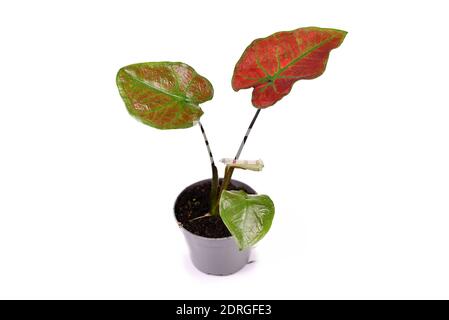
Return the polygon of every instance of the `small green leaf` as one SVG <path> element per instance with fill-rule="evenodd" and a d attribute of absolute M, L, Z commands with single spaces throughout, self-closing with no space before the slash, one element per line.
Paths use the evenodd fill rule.
<path fill-rule="evenodd" d="M 238 243 L 240 250 L 250 247 L 262 239 L 269 230 L 271 226 L 275 211 L 274 205 L 271 199 L 266 195 L 250 195 L 241 190 L 239 191 L 228 191 L 224 190 L 220 199 L 220 216 L 227 227 Z"/>
<path fill-rule="evenodd" d="M 198 105 L 213 98 L 213 87 L 207 79 L 199 75 L 192 67 L 180 62 L 148 62 L 130 65 L 122 68 L 118 71 L 116 81 L 121 96 L 130 114 L 145 124 L 160 129 L 175 129 L 192 127 L 204 113 Z"/>

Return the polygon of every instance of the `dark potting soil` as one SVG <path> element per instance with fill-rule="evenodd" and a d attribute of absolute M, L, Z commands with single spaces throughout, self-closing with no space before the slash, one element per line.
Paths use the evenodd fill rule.
<path fill-rule="evenodd" d="M 219 216 L 220 215 L 203 217 L 210 212 L 210 198 L 211 180 L 204 180 L 189 187 L 180 194 L 175 204 L 175 215 L 178 222 L 187 230 L 197 235 L 210 238 L 218 238 L 229 237 L 231 235 L 227 228 Z M 249 194 L 255 194 L 254 190 L 249 188 L 238 181 L 232 180 L 227 190 L 243 190 Z"/>

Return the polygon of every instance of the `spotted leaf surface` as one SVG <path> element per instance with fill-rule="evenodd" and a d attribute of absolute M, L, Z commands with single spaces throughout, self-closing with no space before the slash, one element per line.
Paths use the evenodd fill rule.
<path fill-rule="evenodd" d="M 340 46 L 344 39 L 347 32 L 341 30 L 312 27 L 308 27 L 284 32 L 279 32 L 265 38 L 255 40 L 247 47 L 235 68 L 232 81 L 232 86 L 235 91 L 253 87 L 252 100 L 253 105 L 258 108 L 265 108 L 271 106 L 288 94 L 296 81 L 303 79 L 313 79 L 321 75 L 325 70 L 330 51 Z"/>
<path fill-rule="evenodd" d="M 230 191 L 224 190 L 220 199 L 220 215 L 227 228 L 236 240 L 240 249 L 244 249 L 250 247 L 262 239 L 269 230 L 271 226 L 275 211 L 273 201 L 266 195 L 250 195 L 241 190 L 239 191 Z"/>
<path fill-rule="evenodd" d="M 207 79 L 201 76 L 191 67 L 186 64 L 178 62 L 149 62 L 130 65 L 122 68 L 118 72 L 116 82 L 121 96 L 130 114 L 146 124 L 159 129 L 175 129 L 192 127 L 204 113 L 198 105 L 213 98 L 213 87 Z"/>

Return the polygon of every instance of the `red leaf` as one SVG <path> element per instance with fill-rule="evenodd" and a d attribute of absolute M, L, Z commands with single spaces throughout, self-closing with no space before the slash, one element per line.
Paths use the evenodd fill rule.
<path fill-rule="evenodd" d="M 247 47 L 235 68 L 232 80 L 232 86 L 235 91 L 252 87 L 254 88 L 252 95 L 252 104 L 258 108 L 265 108 L 271 106 L 288 94 L 296 81 L 303 79 L 313 79 L 321 75 L 325 70 L 326 64 L 331 50 L 340 46 L 346 36 L 347 32 L 341 30 L 312 27 L 308 27 L 285 32 L 279 32 L 265 38 L 255 40 Z"/>

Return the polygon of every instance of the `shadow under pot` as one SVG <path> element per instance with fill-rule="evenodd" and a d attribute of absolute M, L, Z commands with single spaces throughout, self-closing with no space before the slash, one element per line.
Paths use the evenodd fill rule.
<path fill-rule="evenodd" d="M 196 182 L 184 189 L 178 196 L 175 202 L 174 211 L 176 219 L 183 233 L 188 245 L 192 262 L 197 269 L 205 273 L 213 275 L 230 275 L 240 270 L 248 263 L 250 254 L 250 248 L 243 250 L 239 250 L 237 243 L 219 216 L 205 216 L 210 210 L 210 199 L 211 179 L 207 179 Z M 246 184 L 236 180 L 232 180 L 227 190 L 243 190 L 249 194 L 257 194 L 254 190 Z"/>

